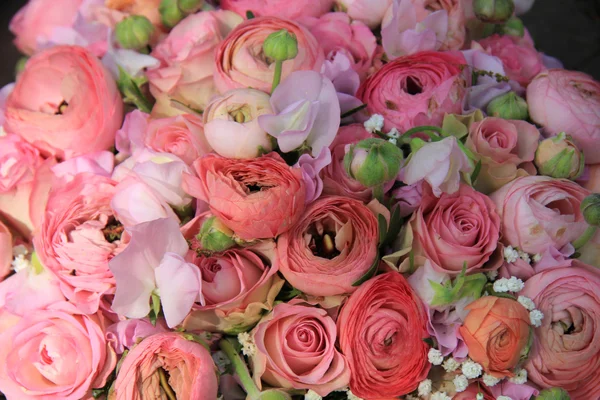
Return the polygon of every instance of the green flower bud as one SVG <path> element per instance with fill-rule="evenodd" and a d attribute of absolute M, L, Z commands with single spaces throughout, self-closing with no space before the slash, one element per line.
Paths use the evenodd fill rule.
<path fill-rule="evenodd" d="M 585 220 L 589 225 L 594 226 L 600 226 L 600 194 L 595 193 L 588 196 L 581 202 L 580 209 L 582 212 Z"/>
<path fill-rule="evenodd" d="M 523 22 L 517 17 L 511 17 L 504 25 L 500 26 L 499 33 L 506 35 L 514 36 L 519 37 L 523 37 L 525 31 Z"/>
<path fill-rule="evenodd" d="M 115 28 L 115 35 L 117 40 L 121 46 L 126 49 L 134 49 L 136 50 L 141 49 L 147 46 L 154 30 L 154 26 L 152 24 L 146 17 L 137 15 L 131 15 L 117 24 Z"/>
<path fill-rule="evenodd" d="M 179 8 L 177 0 L 162 0 L 159 6 L 159 12 L 161 16 L 161 20 L 164 26 L 168 28 L 172 28 L 180 22 L 185 16 L 185 15 Z"/>
<path fill-rule="evenodd" d="M 505 119 L 518 120 L 525 120 L 529 117 L 527 104 L 525 100 L 517 95 L 513 92 L 509 92 L 495 98 L 488 104 L 486 111 L 488 115 Z"/>
<path fill-rule="evenodd" d="M 202 250 L 219 252 L 226 250 L 234 246 L 235 244 L 233 237 L 234 232 L 228 228 L 216 217 L 212 216 L 205 221 L 201 227 L 200 232 L 195 236 L 200 243 Z"/>
<path fill-rule="evenodd" d="M 178 6 L 181 11 L 186 14 L 191 14 L 196 12 L 200 9 L 202 8 L 204 1 L 202 0 L 178 0 Z"/>
<path fill-rule="evenodd" d="M 285 29 L 283 29 L 269 35 L 263 43 L 263 51 L 265 56 L 276 61 L 286 61 L 295 58 L 298 52 L 298 45 L 296 37 Z"/>
<path fill-rule="evenodd" d="M 558 135 L 544 140 L 540 143 L 536 152 L 534 161 L 541 175 L 557 178 L 576 180 L 582 173 L 584 169 L 584 156 L 573 142 L 571 137 L 562 132 Z"/>
<path fill-rule="evenodd" d="M 569 394 L 564 389 L 560 388 L 551 388 L 542 391 L 534 400 L 570 400 Z"/>
<path fill-rule="evenodd" d="M 358 181 L 363 185 L 367 187 L 375 187 L 391 180 L 395 178 L 399 172 L 403 157 L 402 151 L 395 145 L 385 140 L 377 138 L 369 138 L 361 141 L 351 146 L 344 159 L 344 163 L 347 174 L 352 178 Z"/>
<path fill-rule="evenodd" d="M 513 14 L 515 6 L 513 0 L 473 0 L 473 9 L 476 16 L 480 21 L 498 24 L 502 23 L 509 19 Z"/>

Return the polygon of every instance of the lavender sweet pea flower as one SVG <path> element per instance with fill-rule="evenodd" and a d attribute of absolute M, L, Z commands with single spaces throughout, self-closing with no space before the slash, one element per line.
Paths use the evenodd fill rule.
<path fill-rule="evenodd" d="M 316 158 L 311 157 L 309 154 L 303 154 L 299 159 L 295 166 L 302 170 L 302 177 L 305 183 L 306 192 L 305 203 L 308 204 L 318 198 L 321 194 L 323 190 L 323 182 L 320 176 L 320 171 L 330 164 L 332 160 L 330 151 L 328 147 L 324 147 Z"/>
<path fill-rule="evenodd" d="M 418 208 L 421 202 L 422 198 L 422 181 L 418 182 L 418 183 L 401 187 L 393 190 L 392 195 L 397 201 L 400 207 L 400 216 L 404 218 L 409 215 Z"/>
<path fill-rule="evenodd" d="M 335 88 L 340 106 L 340 111 L 342 115 L 349 111 L 357 108 L 362 105 L 362 101 L 355 96 L 360 84 L 359 74 L 352 68 L 352 63 L 346 54 L 339 52 L 334 55 L 333 59 L 325 61 L 321 70 L 321 73 L 330 80 L 331 80 Z M 353 122 L 356 114 L 343 118 L 342 122 L 346 124 Z"/>
<path fill-rule="evenodd" d="M 465 98 L 464 112 L 469 112 L 478 109 L 484 109 L 491 100 L 512 90 L 511 83 L 503 81 L 498 82 L 496 78 L 484 75 L 479 75 L 475 83 L 467 89 L 467 95 Z M 502 62 L 499 58 L 486 53 L 480 48 L 473 48 L 462 52 L 469 66 L 470 71 L 487 71 L 504 76 L 506 75 Z"/>
<path fill-rule="evenodd" d="M 330 80 L 315 71 L 296 71 L 291 74 L 276 88 L 271 97 L 271 105 L 276 114 L 272 115 L 262 115 L 258 117 L 260 127 L 269 134 L 277 138 L 278 145 L 283 152 L 290 152 L 305 144 L 312 149 L 312 155 L 316 157 L 324 147 L 328 147 L 332 143 L 340 124 L 340 106 L 335 88 Z"/>
<path fill-rule="evenodd" d="M 535 396 L 539 395 L 539 391 L 533 387 L 526 384 L 518 384 L 514 383 L 507 379 L 506 379 L 495 385 L 489 389 L 494 398 L 499 398 L 500 396 L 504 396 L 509 398 L 513 400 L 528 400 Z"/>
<path fill-rule="evenodd" d="M 109 44 L 106 52 L 102 58 L 102 64 L 112 73 L 114 80 L 119 80 L 120 72 L 119 67 L 132 77 L 138 77 L 142 75 L 145 69 L 150 68 L 155 68 L 160 65 L 160 61 L 152 56 L 140 53 L 132 50 L 115 48 L 111 39 L 111 33 L 109 30 L 107 43 Z"/>

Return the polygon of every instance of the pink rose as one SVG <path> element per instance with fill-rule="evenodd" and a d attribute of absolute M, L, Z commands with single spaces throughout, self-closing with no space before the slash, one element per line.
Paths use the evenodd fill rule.
<path fill-rule="evenodd" d="M 12 268 L 11 264 L 13 260 L 13 242 L 12 235 L 10 231 L 4 223 L 0 219 L 0 282 L 5 277 L 11 272 Z"/>
<path fill-rule="evenodd" d="M 215 59 L 210 61 L 212 66 L 216 63 L 214 75 L 216 86 L 220 93 L 224 93 L 232 89 L 249 87 L 270 93 L 273 79 L 275 64 L 267 61 L 262 51 L 263 42 L 271 33 L 286 29 L 295 36 L 298 42 L 298 54 L 294 59 L 283 62 L 283 66 L 281 79 L 284 80 L 291 72 L 301 70 L 313 70 L 319 72 L 324 60 L 324 54 L 316 39 L 306 28 L 291 21 L 272 17 L 258 17 L 244 22 L 236 27 L 219 46 L 215 55 Z"/>
<path fill-rule="evenodd" d="M 523 163 L 533 161 L 538 144 L 540 134 L 536 127 L 524 121 L 520 121 L 489 117 L 474 123 L 470 126 L 468 136 L 465 145 L 480 157 L 481 169 L 475 184 L 476 188 L 486 194 L 498 189 L 518 176 L 528 174 L 525 170 L 518 167 Z"/>
<path fill-rule="evenodd" d="M 381 24 L 387 9 L 392 4 L 392 0 L 382 0 L 374 2 L 371 0 L 336 0 L 336 8 L 338 8 L 349 15 L 351 19 L 361 21 L 371 29 L 375 29 Z"/>
<path fill-rule="evenodd" d="M 367 104 L 367 111 L 371 114 L 381 114 L 385 119 L 385 130 L 396 128 L 402 132 L 416 126 L 425 125 L 441 125 L 442 119 L 446 113 L 461 113 L 463 100 L 465 94 L 466 82 L 463 76 L 461 66 L 467 64 L 461 53 L 445 52 L 422 52 L 412 55 L 398 58 L 386 64 L 362 84 L 356 96 Z"/>
<path fill-rule="evenodd" d="M 103 300 L 103 296 L 114 293 L 115 280 L 108 267 L 108 261 L 125 247 L 122 235 L 124 228 L 115 218 L 110 206 L 110 202 L 115 192 L 115 182 L 105 177 L 84 173 L 77 176 L 64 186 L 55 188 L 50 194 L 39 232 L 34 238 L 34 245 L 42 264 L 56 275 L 61 283 L 61 288 L 66 297 L 73 302 L 83 311 L 89 314 L 95 313 Z"/>
<path fill-rule="evenodd" d="M 219 44 L 237 24 L 242 23 L 242 18 L 232 12 L 226 11 L 208 11 L 190 15 L 173 28 L 167 37 L 162 40 L 153 50 L 151 55 L 161 61 L 160 65 L 147 71 L 151 93 L 157 100 L 152 113 L 164 116 L 168 116 L 180 113 L 170 104 L 172 99 L 192 108 L 203 110 L 216 92 L 215 84 L 213 80 L 213 73 L 215 66 L 213 55 Z"/>
<path fill-rule="evenodd" d="M 187 340 L 180 333 L 170 332 L 156 334 L 146 338 L 128 353 L 120 367 L 113 389 L 109 395 L 110 400 L 130 399 L 135 400 L 159 398 L 167 398 L 164 388 L 170 388 L 174 393 L 170 396 L 179 399 L 213 400 L 217 398 L 218 386 L 217 371 L 209 351 L 201 344 Z"/>
<path fill-rule="evenodd" d="M 115 351 L 105 339 L 105 320 L 101 314 L 84 315 L 72 304 L 60 301 L 44 310 L 38 310 L 23 317 L 16 325 L 0 334 L 0 341 L 4 344 L 0 350 L 0 391 L 9 398 L 20 399 L 56 399 L 75 400 L 91 398 L 92 388 L 102 388 L 117 362 Z"/>
<path fill-rule="evenodd" d="M 115 134 L 122 122 L 123 106 L 120 93 L 113 79 L 97 58 L 83 48 L 75 46 L 59 46 L 40 53 L 29 60 L 6 104 L 6 122 L 4 126 L 7 132 L 18 134 L 43 152 L 61 158 L 69 158 L 91 152 L 108 149 L 114 144 Z"/>
<path fill-rule="evenodd" d="M 305 293 L 316 296 L 329 296 L 354 292 L 357 288 L 354 284 L 377 268 L 378 226 L 377 219 L 373 212 L 360 201 L 338 196 L 320 198 L 310 204 L 298 221 L 290 230 L 279 237 L 277 243 L 277 249 L 280 262 L 280 271 L 290 284 Z"/>
<path fill-rule="evenodd" d="M 337 330 L 334 320 L 322 309 L 306 305 L 282 303 L 276 306 L 271 314 L 265 317 L 251 333 L 258 350 L 252 358 L 253 375 L 257 385 L 262 381 L 274 387 L 302 389 L 311 389 L 323 397 L 331 392 L 347 386 L 350 378 L 350 371 L 345 358 L 336 348 Z"/>
<path fill-rule="evenodd" d="M 590 193 L 572 181 L 555 179 L 544 176 L 528 176 L 515 179 L 490 195 L 491 199 L 496 203 L 496 208 L 501 218 L 503 241 L 524 252 L 531 254 L 543 253 L 551 247 L 561 250 L 565 246 L 579 237 L 586 230 L 587 225 L 580 210 L 580 203 Z"/>
<path fill-rule="evenodd" d="M 410 220 L 414 235 L 413 247 L 416 255 L 422 255 L 432 261 L 434 267 L 439 271 L 454 275 L 459 274 L 466 262 L 468 272 L 484 269 L 494 269 L 499 267 L 501 262 L 501 256 L 495 252 L 499 238 L 500 224 L 500 218 L 496 212 L 494 203 L 486 196 L 476 191 L 466 184 L 461 184 L 458 192 L 451 194 L 444 193 L 438 198 L 434 196 L 428 185 L 423 186 L 423 198 L 420 206 Z"/>
<path fill-rule="evenodd" d="M 220 4 L 223 9 L 233 11 L 245 18 L 248 11 L 251 11 L 256 17 L 270 16 L 294 20 L 303 17 L 318 17 L 328 12 L 332 8 L 333 0 L 307 0 L 299 2 L 289 2 L 286 0 L 222 0 Z"/>
<path fill-rule="evenodd" d="M 552 136 L 564 131 L 573 137 L 575 144 L 583 151 L 586 163 L 591 164 L 600 163 L 600 148 L 597 144 L 600 137 L 600 83 L 596 81 L 590 76 L 583 73 L 558 69 L 552 69 L 543 72 L 536 77 L 527 88 L 527 101 L 531 118 L 536 123 L 542 126 L 546 137 Z"/>
<path fill-rule="evenodd" d="M 600 346 L 600 275 L 596 268 L 579 263 L 575 266 L 548 270 L 534 276 L 527 281 L 524 289 L 518 294 L 531 298 L 544 316 L 540 327 L 535 328 L 534 340 L 528 360 L 525 366 L 530 380 L 543 388 L 560 387 L 566 389 L 573 400 L 586 400 L 600 397 L 600 382 L 596 372 L 600 366 L 600 358 L 598 350 Z"/>
<path fill-rule="evenodd" d="M 535 48 L 532 42 L 520 37 L 509 35 L 501 35 L 495 34 L 487 38 L 480 40 L 479 44 L 494 56 L 498 57 L 502 61 L 506 73 L 509 78 L 519 83 L 525 87 L 530 83 L 535 76 L 545 69 L 541 55 Z"/>
<path fill-rule="evenodd" d="M 289 229 L 299 219 L 305 204 L 305 188 L 300 169 L 289 167 L 280 156 L 274 153 L 248 160 L 227 159 L 216 155 L 207 155 L 193 163 L 198 178 L 184 173 L 183 188 L 187 193 L 207 203 L 212 213 L 244 240 L 250 240 L 276 237 Z"/>
<path fill-rule="evenodd" d="M 361 77 L 365 77 L 367 73 L 372 66 L 377 45 L 376 38 L 368 27 L 363 23 L 359 21 L 351 21 L 350 17 L 345 13 L 341 12 L 332 12 L 323 15 L 319 18 L 307 17 L 300 20 L 303 25 L 307 26 L 310 32 L 317 38 L 319 38 L 319 43 L 328 59 L 333 59 L 338 52 L 344 53 L 352 62 L 352 67 Z"/>

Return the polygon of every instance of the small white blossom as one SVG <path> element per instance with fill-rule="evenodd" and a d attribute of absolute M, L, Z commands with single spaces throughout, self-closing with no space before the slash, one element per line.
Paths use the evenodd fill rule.
<path fill-rule="evenodd" d="M 509 291 L 508 284 L 508 279 L 504 278 L 502 278 L 494 282 L 493 286 L 493 290 L 498 293 L 502 293 L 507 292 Z"/>
<path fill-rule="evenodd" d="M 519 250 L 518 253 L 520 258 L 524 261 L 528 263 L 532 262 L 529 254 Z"/>
<path fill-rule="evenodd" d="M 501 395 L 501 396 L 496 397 L 496 400 L 512 400 L 512 398 L 508 396 Z"/>
<path fill-rule="evenodd" d="M 516 373 L 514 377 L 510 378 L 510 382 L 517 384 L 522 384 L 526 383 L 528 378 L 527 371 L 524 369 L 519 369 Z"/>
<path fill-rule="evenodd" d="M 452 357 L 450 357 L 444 361 L 443 365 L 442 365 L 446 372 L 453 372 L 457 370 L 460 366 L 460 362 L 459 362 Z"/>
<path fill-rule="evenodd" d="M 462 392 L 466 390 L 469 384 L 469 382 L 466 376 L 462 375 L 458 375 L 453 379 L 453 383 L 457 392 Z"/>
<path fill-rule="evenodd" d="M 353 394 L 349 388 L 347 391 L 347 396 L 348 400 L 363 400 L 363 399 Z"/>
<path fill-rule="evenodd" d="M 22 245 L 16 245 L 18 246 L 14 246 L 12 250 L 13 254 L 13 257 L 17 257 L 21 255 L 23 255 L 24 256 L 28 254 L 28 250 L 26 246 Z"/>
<path fill-rule="evenodd" d="M 428 359 L 431 364 L 436 365 L 441 365 L 444 359 L 442 353 L 438 350 L 433 348 L 429 351 L 428 355 Z"/>
<path fill-rule="evenodd" d="M 519 296 L 517 300 L 522 305 L 529 311 L 531 311 L 535 309 L 535 305 L 532 299 L 529 298 L 524 296 Z"/>
<path fill-rule="evenodd" d="M 507 284 L 509 291 L 513 292 L 517 292 L 521 291 L 524 287 L 524 282 L 520 279 L 513 276 L 511 276 Z"/>
<path fill-rule="evenodd" d="M 245 355 L 250 357 L 256 355 L 257 351 L 257 348 L 252 339 L 252 338 L 249 333 L 245 332 L 242 332 L 238 334 L 237 338 L 239 342 L 242 346 L 242 353 Z"/>
<path fill-rule="evenodd" d="M 482 372 L 482 366 L 479 364 L 469 359 L 469 360 L 463 362 L 462 367 L 461 369 L 464 375 L 469 379 L 474 379 L 480 376 Z"/>
<path fill-rule="evenodd" d="M 400 137 L 400 133 L 399 132 L 396 128 L 392 128 L 387 134 L 388 137 L 393 138 L 398 138 Z"/>
<path fill-rule="evenodd" d="M 542 259 L 542 255 L 538 253 L 533 256 L 533 261 L 537 263 L 538 262 Z"/>
<path fill-rule="evenodd" d="M 376 131 L 381 131 L 384 125 L 384 118 L 382 115 L 378 114 L 373 114 L 368 120 L 364 122 L 364 126 L 367 131 L 371 133 L 373 133 Z"/>
<path fill-rule="evenodd" d="M 544 315 L 540 310 L 534 309 L 535 310 L 531 311 L 529 315 L 531 324 L 535 327 L 539 327 L 541 326 L 541 322 L 544 317 Z"/>
<path fill-rule="evenodd" d="M 476 398 L 476 400 L 484 400 L 484 396 L 483 393 L 479 392 L 481 393 L 477 393 Z"/>
<path fill-rule="evenodd" d="M 26 259 L 24 255 L 20 255 L 16 257 L 15 257 L 13 261 L 11 263 L 12 267 L 15 272 L 19 272 L 20 271 L 28 268 L 31 267 L 31 262 L 27 259 Z"/>
<path fill-rule="evenodd" d="M 486 274 L 489 280 L 492 281 L 496 279 L 498 275 L 498 272 L 495 270 L 491 270 L 493 271 L 488 271 Z"/>
<path fill-rule="evenodd" d="M 508 246 L 504 248 L 504 259 L 509 263 L 513 263 L 517 261 L 519 257 L 519 255 L 518 251 L 511 246 Z"/>
<path fill-rule="evenodd" d="M 312 390 L 308 390 L 308 391 L 305 395 L 304 399 L 307 400 L 322 400 L 322 397 L 317 393 Z"/>
<path fill-rule="evenodd" d="M 483 382 L 486 386 L 491 387 L 492 387 L 499 383 L 502 380 L 488 374 L 484 374 L 483 377 Z"/>
<path fill-rule="evenodd" d="M 435 392 L 430 398 L 430 400 L 450 400 L 453 399 L 444 392 Z"/>
<path fill-rule="evenodd" d="M 432 388 L 432 382 L 430 379 L 426 379 L 420 383 L 418 387 L 418 395 L 422 397 L 428 396 L 431 392 Z"/>
<path fill-rule="evenodd" d="M 395 145 L 397 144 L 397 139 L 395 138 L 389 138 L 388 141 L 389 142 Z"/>

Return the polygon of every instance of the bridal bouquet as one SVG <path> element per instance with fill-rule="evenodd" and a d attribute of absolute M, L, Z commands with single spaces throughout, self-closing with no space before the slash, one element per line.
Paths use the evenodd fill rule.
<path fill-rule="evenodd" d="M 586 74 L 563 69 L 560 61 L 538 52 L 518 16 L 532 6 L 532 0 L 221 0 L 220 4 L 191 0 L 30 0 L 10 22 L 16 45 L 27 56 L 17 67 L 17 80 L 0 91 L 0 392 L 9 400 L 45 399 L 172 400 L 411 399 L 434 400 L 596 400 L 600 398 L 600 197 L 600 131 L 600 84 Z"/>

